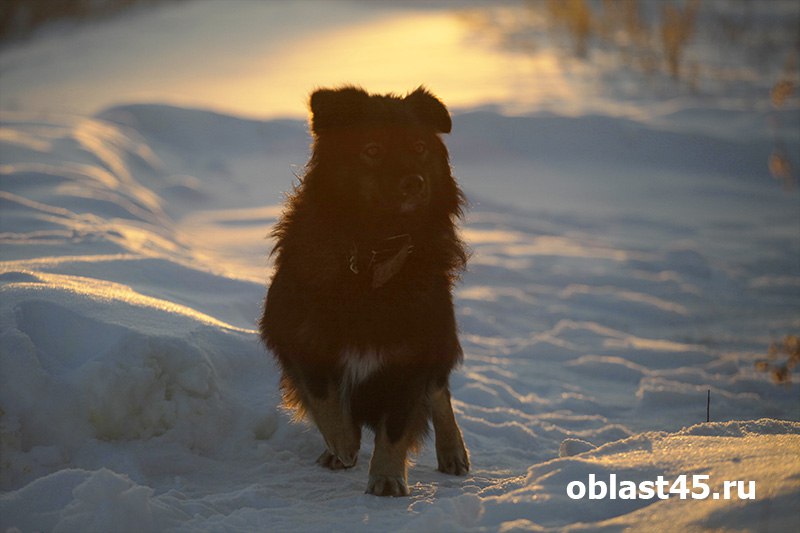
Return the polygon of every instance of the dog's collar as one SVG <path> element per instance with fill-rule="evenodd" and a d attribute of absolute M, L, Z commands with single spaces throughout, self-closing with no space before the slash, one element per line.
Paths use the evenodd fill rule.
<path fill-rule="evenodd" d="M 365 266 L 365 270 L 372 273 L 371 287 L 375 289 L 381 287 L 402 269 L 409 255 L 413 250 L 413 245 L 410 234 L 400 234 L 385 239 L 376 243 L 369 252 L 369 258 Z M 358 246 L 354 240 L 348 258 L 350 271 L 358 276 L 361 272 Z"/>

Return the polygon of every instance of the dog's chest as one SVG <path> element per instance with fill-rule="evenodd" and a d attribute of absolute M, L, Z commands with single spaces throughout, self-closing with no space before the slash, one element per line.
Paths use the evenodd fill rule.
<path fill-rule="evenodd" d="M 342 391 L 344 395 L 348 396 L 353 389 L 368 379 L 384 366 L 384 355 L 374 350 L 363 351 L 347 350 L 342 355 L 341 363 L 342 365 Z"/>

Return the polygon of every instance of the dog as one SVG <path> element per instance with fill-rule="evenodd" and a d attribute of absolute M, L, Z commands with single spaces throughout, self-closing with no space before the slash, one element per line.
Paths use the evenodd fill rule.
<path fill-rule="evenodd" d="M 273 232 L 275 268 L 259 325 L 262 339 L 280 365 L 283 405 L 294 413 L 296 419 L 310 418 L 319 430 L 327 446 L 316 462 L 335 471 L 356 465 L 363 426 L 376 435 L 366 493 L 382 496 L 408 496 L 407 454 L 417 452 L 432 420 L 439 472 L 463 476 L 469 469 L 469 456 L 451 406 L 449 375 L 462 358 L 452 299 L 452 288 L 466 264 L 467 254 L 455 228 L 466 200 L 451 173 L 448 152 L 439 135 L 451 132 L 451 118 L 446 106 L 423 86 L 404 96 L 370 94 L 354 85 L 314 91 L 310 98 L 312 153 L 300 183 L 288 194 L 284 211 Z"/>

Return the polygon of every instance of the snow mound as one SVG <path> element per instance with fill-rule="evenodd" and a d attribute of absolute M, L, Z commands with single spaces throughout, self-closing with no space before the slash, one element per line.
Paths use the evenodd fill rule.
<path fill-rule="evenodd" d="M 790 531 L 796 523 L 793 509 L 800 500 L 800 464 L 796 459 L 800 446 L 800 424 L 767 419 L 757 421 L 701 424 L 673 433 L 645 433 L 605 445 L 577 456 L 560 458 L 531 467 L 522 487 L 484 502 L 484 515 L 502 516 L 506 524 L 511 523 L 518 529 L 556 528 L 578 523 L 591 524 L 587 529 L 646 530 L 654 524 L 670 524 L 671 529 L 686 530 L 735 526 L 744 530 Z M 669 483 L 662 492 L 669 498 L 658 497 L 625 499 L 620 491 L 612 500 L 610 486 L 612 474 L 617 477 L 614 483 L 656 481 L 660 475 Z M 698 495 L 703 493 L 702 487 L 692 485 L 694 475 L 705 475 L 710 496 L 697 500 L 687 493 L 680 494 L 681 487 L 672 485 L 681 476 L 688 476 L 688 489 Z M 725 500 L 724 481 L 754 482 L 753 499 L 739 498 L 739 486 L 731 492 L 733 498 Z M 582 499 L 573 499 L 566 487 L 574 480 L 588 486 Z M 605 488 L 598 485 L 594 493 L 603 497 L 590 499 L 590 475 L 606 484 Z"/>

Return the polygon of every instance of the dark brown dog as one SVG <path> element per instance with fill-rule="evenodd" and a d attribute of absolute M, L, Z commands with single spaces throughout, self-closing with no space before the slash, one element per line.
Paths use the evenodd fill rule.
<path fill-rule="evenodd" d="M 260 325 L 262 338 L 281 364 L 284 404 L 301 417 L 308 415 L 318 427 L 328 447 L 316 462 L 333 470 L 354 466 L 360 446 L 361 426 L 366 426 L 375 432 L 375 447 L 369 469 L 368 494 L 396 496 L 407 495 L 407 454 L 417 448 L 433 420 L 439 471 L 463 476 L 469 469 L 468 454 L 452 410 L 448 385 L 449 374 L 461 357 L 450 289 L 466 262 L 465 250 L 455 231 L 455 222 L 462 212 L 463 196 L 451 174 L 447 151 L 438 134 L 450 132 L 451 118 L 444 104 L 422 87 L 404 97 L 368 94 L 355 86 L 331 90 L 317 90 L 311 97 L 313 152 L 304 177 L 288 199 L 286 208 L 275 230 L 276 271 L 270 285 Z"/>

